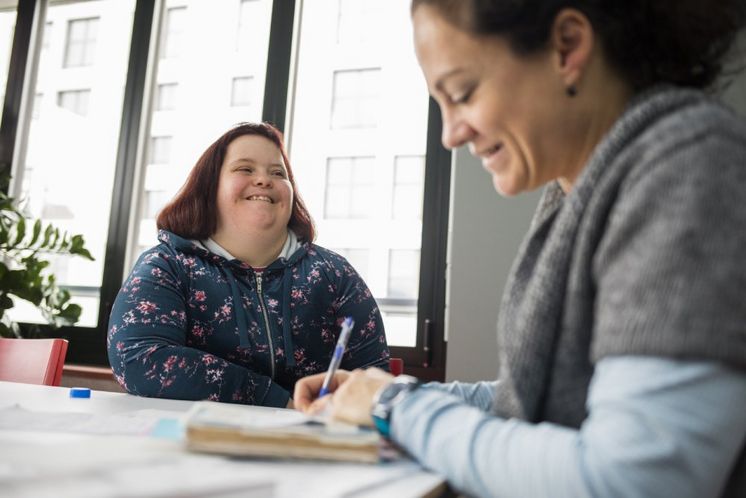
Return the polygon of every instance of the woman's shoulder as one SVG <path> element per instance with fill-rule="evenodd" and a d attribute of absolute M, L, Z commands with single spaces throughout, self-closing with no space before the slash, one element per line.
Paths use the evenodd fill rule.
<path fill-rule="evenodd" d="M 311 261 L 319 262 L 334 266 L 341 264 L 347 263 L 347 260 L 341 255 L 333 250 L 327 248 L 314 243 L 307 243 L 306 257 Z"/>
<path fill-rule="evenodd" d="M 701 192 L 710 185 L 717 189 L 721 185 L 746 187 L 746 177 L 743 173 L 743 166 L 746 162 L 746 118 L 711 97 L 691 91 L 693 96 L 681 105 L 669 109 L 650 121 L 648 126 L 622 149 L 617 158 L 617 164 L 629 164 L 622 186 L 622 191 L 640 188 L 655 188 L 689 184 Z"/>

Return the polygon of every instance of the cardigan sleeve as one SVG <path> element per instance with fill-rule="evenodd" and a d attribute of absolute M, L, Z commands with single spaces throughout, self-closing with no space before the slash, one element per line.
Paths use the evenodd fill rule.
<path fill-rule="evenodd" d="M 182 272 L 176 262 L 164 254 L 153 251 L 143 255 L 118 293 L 111 312 L 107 340 L 108 357 L 114 374 L 121 386 L 129 393 L 144 396 L 191 400 L 204 400 L 285 407 L 291 395 L 268 377 L 186 344 L 186 288 Z"/>
<path fill-rule="evenodd" d="M 465 404 L 458 397 L 426 388 L 415 391 L 394 407 L 391 420 L 392 438 L 424 466 L 447 478 L 452 486 L 470 495 L 489 497 L 522 496 L 563 498 L 644 496 L 649 497 L 719 497 L 738 456 L 743 451 L 746 434 L 746 374 L 711 362 L 678 361 L 664 358 L 627 356 L 606 358 L 599 363 L 591 385 L 588 402 L 589 416 L 579 430 L 548 423 L 533 424 L 516 419 L 504 419 Z"/>

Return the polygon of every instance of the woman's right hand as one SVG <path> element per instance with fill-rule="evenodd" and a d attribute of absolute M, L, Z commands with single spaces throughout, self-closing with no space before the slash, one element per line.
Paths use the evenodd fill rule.
<path fill-rule="evenodd" d="M 315 413 L 323 409 L 325 403 L 320 400 L 331 396 L 329 396 L 319 399 L 318 396 L 327 373 L 320 373 L 300 379 L 296 384 L 293 397 L 295 408 L 300 411 L 308 413 Z M 329 391 L 334 392 L 349 378 L 350 372 L 343 370 L 337 370 L 332 379 L 329 386 Z"/>

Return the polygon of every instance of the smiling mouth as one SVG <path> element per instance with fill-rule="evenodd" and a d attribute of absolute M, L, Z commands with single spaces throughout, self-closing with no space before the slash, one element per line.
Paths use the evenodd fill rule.
<path fill-rule="evenodd" d="M 253 201 L 261 201 L 273 204 L 274 202 L 270 197 L 261 195 L 251 195 L 246 198 L 246 200 Z"/>
<path fill-rule="evenodd" d="M 494 146 L 488 149 L 483 150 L 478 153 L 478 156 L 484 159 L 487 159 L 498 152 L 502 149 L 502 145 L 503 144 L 499 143 Z"/>

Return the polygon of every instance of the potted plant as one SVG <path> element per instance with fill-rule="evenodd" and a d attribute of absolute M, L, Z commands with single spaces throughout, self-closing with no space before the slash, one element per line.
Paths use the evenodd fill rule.
<path fill-rule="evenodd" d="M 55 277 L 47 268 L 50 262 L 42 258 L 46 255 L 71 255 L 85 258 L 90 260 L 94 259 L 85 247 L 82 235 L 70 235 L 62 232 L 51 224 L 45 224 L 39 219 L 33 220 L 26 217 L 14 199 L 0 190 L 0 336 L 11 337 L 20 337 L 27 335 L 19 325 L 10 319 L 6 312 L 15 305 L 10 295 L 29 301 L 39 309 L 47 322 L 55 328 L 76 323 L 81 315 L 81 306 L 70 302 L 70 292 L 57 286 Z"/>

